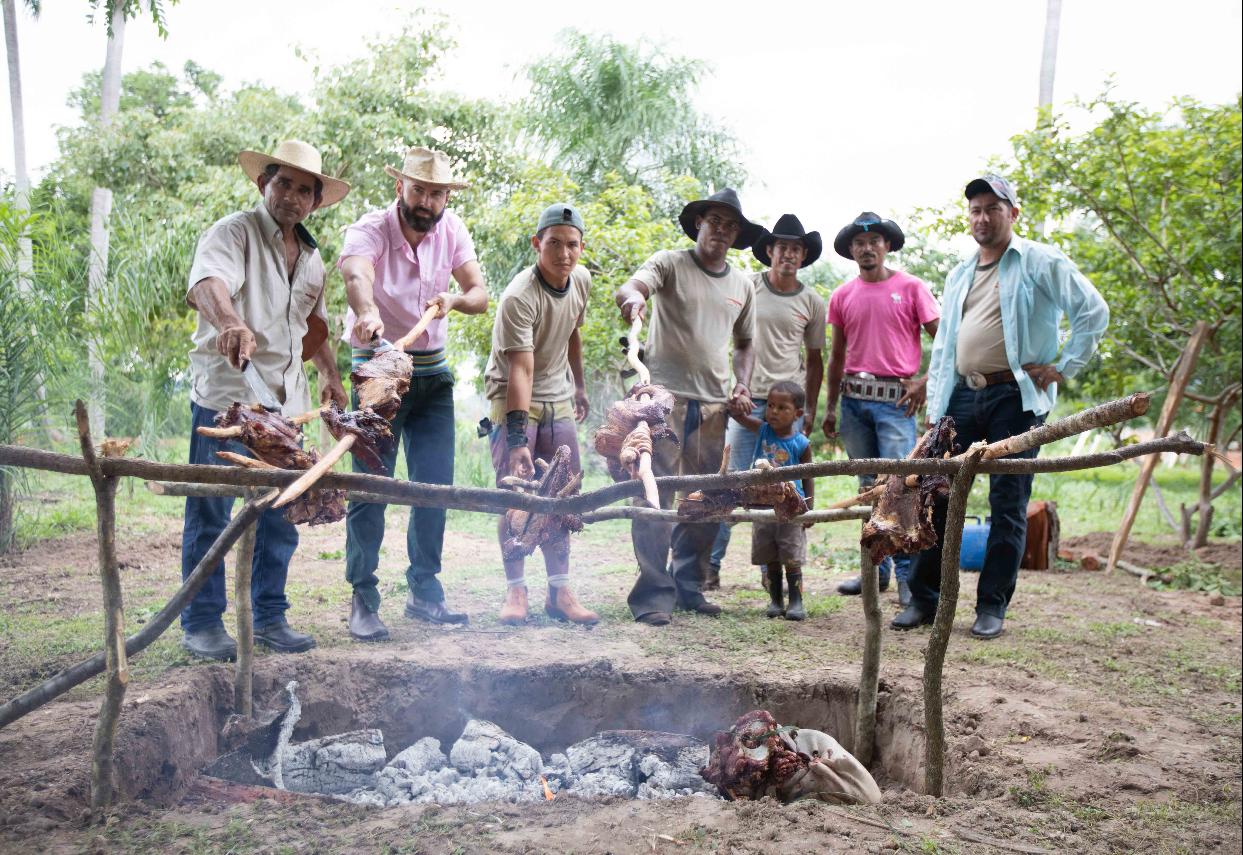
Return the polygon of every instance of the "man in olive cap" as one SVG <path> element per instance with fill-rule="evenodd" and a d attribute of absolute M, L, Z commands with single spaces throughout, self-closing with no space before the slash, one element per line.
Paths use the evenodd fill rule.
<path fill-rule="evenodd" d="M 577 263 L 583 250 L 584 220 L 576 208 L 560 202 L 543 210 L 530 243 L 537 254 L 536 263 L 518 273 L 500 297 L 493 328 L 492 347 L 485 371 L 485 393 L 491 405 L 491 450 L 497 481 L 509 475 L 531 480 L 535 473 L 533 456 L 549 462 L 560 446 L 570 449 L 572 470 L 582 471 L 575 422 L 582 422 L 588 413 L 579 328 L 583 324 L 591 286 L 591 273 Z M 569 539 L 565 531 L 541 545 L 548 582 L 545 612 L 556 619 L 590 626 L 599 621 L 598 615 L 580 605 L 569 585 Z M 499 621 L 509 625 L 523 624 L 529 616 L 524 557 L 504 559 L 507 590 Z M 501 548 L 509 535 L 507 517 L 500 517 Z"/>
<path fill-rule="evenodd" d="M 645 359 L 653 381 L 673 393 L 675 404 L 668 421 L 679 443 L 657 442 L 652 456 L 655 475 L 716 473 L 721 465 L 728 411 L 748 415 L 753 408 L 749 387 L 754 357 L 754 290 L 748 277 L 727 264 L 728 249 L 748 249 L 762 233 L 762 227 L 744 218 L 736 192 L 729 188 L 684 206 L 678 222 L 695 244 L 692 249 L 658 251 L 614 295 L 624 321 L 628 324 L 638 317 L 648 322 Z M 627 601 L 637 621 L 656 626 L 669 624 L 673 608 L 716 616 L 722 609 L 702 596 L 716 523 L 677 523 L 637 520 L 632 522 L 632 541 L 640 572 Z"/>
<path fill-rule="evenodd" d="M 338 265 L 344 278 L 349 306 L 344 339 L 350 342 L 355 367 L 370 359 L 381 335 L 394 340 L 410 331 L 429 308 L 436 307 L 437 316 L 407 352 L 415 365 L 411 383 L 391 424 L 394 435 L 403 438 L 409 480 L 437 484 L 453 483 L 455 430 L 452 374 L 445 353 L 448 313 L 479 314 L 487 310 L 487 291 L 471 238 L 462 220 L 446 206 L 452 193 L 468 186 L 454 176 L 446 154 L 414 146 L 406 152 L 402 169 L 384 168 L 395 181 L 395 202 L 383 209 L 367 213 L 347 229 Z M 347 516 L 346 578 L 354 588 L 348 629 L 355 640 L 374 641 L 386 638 L 389 632 L 379 617 L 378 567 L 386 504 L 350 502 Z M 406 535 L 408 593 L 404 616 L 439 624 L 467 623 L 467 614 L 449 611 L 439 579 L 446 514 L 444 508 L 412 507 Z M 390 476 L 396 464 L 396 447 L 384 462 Z M 355 457 L 354 471 L 367 471 Z M 451 277 L 461 290 L 450 290 Z"/>
<path fill-rule="evenodd" d="M 190 357 L 192 424 L 190 442 L 190 463 L 219 465 L 216 451 L 226 450 L 251 455 L 239 442 L 200 436 L 196 428 L 214 426 L 215 416 L 235 402 L 254 402 L 254 396 L 240 370 L 250 363 L 281 404 L 283 414 L 290 417 L 310 410 L 309 386 L 302 363 L 309 357 L 321 374 L 320 400 L 347 403 L 328 332 L 324 302 L 325 272 L 316 241 L 301 223 L 313 212 L 341 201 L 350 190 L 348 184 L 323 173 L 320 153 L 307 143 L 291 140 L 280 143 L 272 154 L 243 150 L 238 164 L 260 190 L 262 199 L 253 209 L 234 213 L 214 223 L 198 242 L 189 277 L 187 301 L 199 314 Z M 302 652 L 316 646 L 312 636 L 291 629 L 284 616 L 290 605 L 284 593 L 289 562 L 298 544 L 298 532 L 282 510 L 267 510 L 258 521 L 252 572 L 252 605 L 255 640 L 278 652 Z M 222 660 L 235 658 L 236 645 L 221 621 L 227 603 L 223 561 L 181 615 L 184 648 L 196 656 Z M 187 498 L 182 541 L 182 576 L 187 578 L 229 521 L 233 498 Z"/>

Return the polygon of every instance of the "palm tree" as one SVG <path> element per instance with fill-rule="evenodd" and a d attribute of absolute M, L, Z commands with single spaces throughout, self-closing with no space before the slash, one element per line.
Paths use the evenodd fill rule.
<path fill-rule="evenodd" d="M 111 125 L 119 106 L 121 83 L 121 60 L 126 21 L 147 10 L 162 37 L 167 37 L 164 12 L 164 0 L 88 0 L 93 16 L 102 6 L 107 22 L 108 41 L 102 80 L 99 124 L 105 134 Z M 107 282 L 109 243 L 109 220 L 112 204 L 112 191 L 106 187 L 95 187 L 91 199 L 90 237 L 91 247 L 88 270 L 88 303 L 92 308 L 98 305 L 100 294 Z M 92 382 L 89 415 L 94 435 L 105 437 L 104 392 L 104 366 L 97 341 L 91 340 L 88 344 L 88 361 Z M 170 6 L 178 0 L 168 0 Z"/>
<path fill-rule="evenodd" d="M 22 92 L 16 14 L 14 0 L 0 0 L 3 11 L 13 132 L 16 192 L 16 206 L 21 216 L 28 217 L 30 210 L 29 194 L 30 184 L 26 161 Z M 23 233 L 19 240 L 18 267 L 18 288 L 24 292 L 31 288 L 32 258 L 32 248 L 30 239 L 23 227 Z M 41 10 L 41 0 L 25 0 L 25 5 L 36 19 Z"/>

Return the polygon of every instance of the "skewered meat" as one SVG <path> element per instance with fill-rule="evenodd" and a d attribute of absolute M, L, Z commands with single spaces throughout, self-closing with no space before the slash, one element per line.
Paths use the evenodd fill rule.
<path fill-rule="evenodd" d="M 278 413 L 272 413 L 255 404 L 243 404 L 236 402 L 215 417 L 215 424 L 221 428 L 240 428 L 238 440 L 259 460 L 276 468 L 302 470 L 308 469 L 318 461 L 318 454 L 300 448 L 302 435 L 298 427 Z M 346 512 L 344 492 L 340 490 L 310 490 L 286 508 L 285 517 L 290 523 L 315 525 L 335 522 L 343 518 Z"/>
<path fill-rule="evenodd" d="M 714 739 L 708 764 L 699 773 L 726 797 L 732 799 L 759 799 L 769 795 L 787 803 L 803 798 L 812 798 L 838 804 L 880 803 L 881 794 L 874 780 L 864 767 L 829 735 L 819 731 L 779 725 L 768 711 L 755 710 L 739 717 L 729 731 L 718 732 Z"/>
<path fill-rule="evenodd" d="M 785 522 L 808 511 L 805 501 L 791 481 L 784 481 L 771 484 L 753 485 L 740 488 L 704 491 L 694 491 L 678 503 L 678 516 L 689 521 L 700 520 L 724 514 L 740 506 L 748 508 L 773 508 L 778 522 Z M 769 460 L 756 460 L 755 469 L 768 469 L 774 466 Z M 727 445 L 724 456 L 728 461 L 729 449 Z"/>
<path fill-rule="evenodd" d="M 915 486 L 907 486 L 906 479 L 901 475 L 888 477 L 883 492 L 862 532 L 861 545 L 868 548 L 873 562 L 878 565 L 885 557 L 899 553 L 914 553 L 934 546 L 938 538 L 931 522 L 935 498 L 945 496 L 949 489 L 949 479 L 944 475 L 922 475 Z M 954 420 L 946 415 L 923 435 L 908 459 L 942 458 L 953 453 L 956 432 Z"/>
<path fill-rule="evenodd" d="M 514 560 L 531 554 L 540 546 L 567 537 L 569 533 L 581 531 L 583 527 L 582 519 L 576 514 L 555 515 L 541 514 L 512 509 L 505 513 L 506 536 L 502 544 L 502 554 L 506 560 Z M 535 495 L 560 498 L 577 493 L 583 476 L 571 470 L 569 446 L 559 447 L 545 467 Z"/>
<path fill-rule="evenodd" d="M 391 421 L 400 409 L 401 400 L 410 387 L 410 380 L 413 370 L 413 363 L 409 355 L 400 350 L 391 349 L 378 353 L 352 371 L 351 378 L 354 388 L 358 393 L 360 410 L 369 408 L 386 420 Z"/>
<path fill-rule="evenodd" d="M 351 451 L 370 471 L 379 474 L 385 474 L 383 456 L 393 452 L 397 445 L 388 420 L 374 411 L 365 407 L 359 410 L 344 412 L 333 402 L 327 409 L 321 412 L 321 416 L 333 437 L 338 440 L 351 433 L 356 437 Z"/>
<path fill-rule="evenodd" d="M 593 447 L 605 458 L 610 474 L 616 482 L 637 477 L 638 461 L 642 452 L 650 453 L 654 441 L 663 439 L 678 443 L 677 436 L 666 422 L 674 403 L 672 394 L 661 386 L 639 383 L 632 387 L 624 399 L 616 402 L 607 410 L 605 423 L 596 431 Z M 646 423 L 646 435 L 641 427 Z M 637 429 L 640 435 L 632 437 Z"/>

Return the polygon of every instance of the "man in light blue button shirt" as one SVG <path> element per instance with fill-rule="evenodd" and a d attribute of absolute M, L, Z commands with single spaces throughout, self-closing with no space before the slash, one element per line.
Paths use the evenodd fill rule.
<path fill-rule="evenodd" d="M 1014 187 L 1000 175 L 988 174 L 966 186 L 971 233 L 980 250 L 949 273 L 943 297 L 941 326 L 934 342 L 928 376 L 928 419 L 932 422 L 947 414 L 955 420 L 960 450 L 977 441 L 995 442 L 1023 432 L 1043 422 L 1055 404 L 1058 385 L 1079 373 L 1092 355 L 1110 320 L 1108 308 L 1100 294 L 1065 255 L 1054 247 L 1015 236 L 1012 230 L 1020 212 Z M 1014 592 L 1026 535 L 1026 509 L 1034 477 L 1030 475 L 991 475 L 989 495 L 992 521 L 977 591 L 977 618 L 971 631 L 976 638 L 991 639 L 1002 634 L 1006 610 Z M 939 545 L 918 554 L 911 575 L 912 604 L 892 621 L 895 629 L 909 629 L 932 621 L 937 603 L 946 505 L 942 502 L 933 510 Z M 1060 343 L 1059 324 L 1064 314 L 1070 329 L 1064 344 Z M 1036 448 L 1017 457 L 1035 457 Z"/>

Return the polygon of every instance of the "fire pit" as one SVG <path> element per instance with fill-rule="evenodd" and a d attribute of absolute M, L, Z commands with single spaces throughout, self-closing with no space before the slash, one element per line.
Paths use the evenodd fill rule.
<path fill-rule="evenodd" d="M 380 663 L 318 657 L 272 662 L 254 675 L 259 724 L 240 727 L 228 719 L 233 707 L 230 673 L 225 667 L 199 669 L 175 702 L 145 704 L 128 711 L 122 722 L 117 766 L 119 791 L 127 797 L 174 803 L 200 773 L 250 785 L 273 786 L 275 770 L 252 762 L 282 737 L 298 757 L 283 767 L 280 786 L 291 791 L 328 793 L 373 805 L 437 802 L 545 800 L 548 796 L 656 798 L 717 796 L 696 777 L 715 731 L 726 729 L 742 712 L 763 707 L 781 721 L 826 731 L 851 749 L 856 687 L 843 677 L 801 681 L 748 680 L 735 676 L 663 670 L 621 671 L 606 662 L 541 667 L 429 667 L 394 661 Z M 923 740 L 914 699 L 882 690 L 879 698 L 876 759 L 870 771 L 882 785 L 897 784 L 918 791 L 922 786 Z M 297 716 L 283 716 L 289 682 L 296 681 Z"/>

